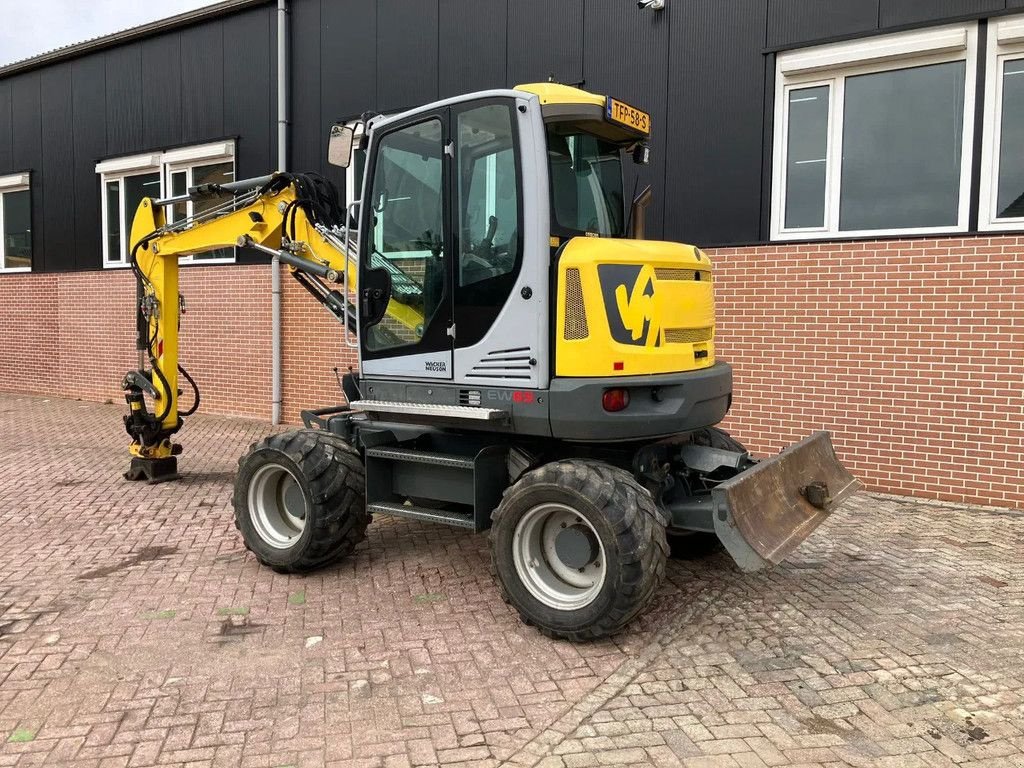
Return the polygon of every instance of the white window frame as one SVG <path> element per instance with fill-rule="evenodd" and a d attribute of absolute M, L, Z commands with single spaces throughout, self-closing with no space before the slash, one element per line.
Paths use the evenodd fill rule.
<path fill-rule="evenodd" d="M 120 268 L 130 266 L 126 254 L 130 223 L 124 202 L 125 198 L 125 179 L 134 176 L 159 173 L 159 166 L 158 155 L 147 155 L 108 161 L 110 170 L 101 171 L 101 226 L 103 245 L 103 267 L 108 268 Z M 118 184 L 120 207 L 119 215 L 120 243 L 116 259 L 109 252 L 110 239 L 107 232 L 108 212 L 107 185 L 110 181 Z M 164 197 L 164 188 L 161 182 L 159 196 Z"/>
<path fill-rule="evenodd" d="M 963 24 L 815 47 L 781 54 L 776 58 L 776 72 L 770 236 L 772 240 L 809 240 L 966 232 L 969 227 L 974 126 L 974 111 L 978 56 L 977 23 Z M 953 226 L 858 230 L 841 230 L 839 218 L 841 182 L 845 82 L 847 77 L 957 61 L 966 60 L 964 110 L 962 137 L 960 191 L 957 224 Z M 809 228 L 785 228 L 786 179 L 790 90 L 829 85 L 830 100 L 827 145 L 824 226 Z"/>
<path fill-rule="evenodd" d="M 130 266 L 126 254 L 130 228 L 129 213 L 125 209 L 124 181 L 127 177 L 154 173 L 159 175 L 160 183 L 159 197 L 166 198 L 170 187 L 170 173 L 188 169 L 188 182 L 191 186 L 192 167 L 230 161 L 236 168 L 234 141 L 223 141 L 174 149 L 158 153 L 148 153 L 109 159 L 98 163 L 95 169 L 100 178 L 101 204 L 101 228 L 103 243 L 103 268 L 122 268 Z M 120 209 L 120 250 L 117 258 L 113 258 L 109 252 L 108 221 L 107 183 L 116 181 L 119 185 Z M 234 249 L 232 257 L 225 259 L 196 259 L 192 256 L 182 257 L 179 263 L 227 264 L 236 262 Z M 192 205 L 190 201 L 188 213 L 192 213 Z"/>
<path fill-rule="evenodd" d="M 22 273 L 31 272 L 31 264 L 27 267 L 6 267 L 6 247 L 3 235 L 4 228 L 3 211 L 3 198 L 5 194 L 30 191 L 30 175 L 27 171 L 22 173 L 0 176 L 0 273 Z"/>
<path fill-rule="evenodd" d="M 1003 68 L 1007 61 L 1024 59 L 1024 15 L 1001 18 L 990 22 L 987 49 L 985 104 L 979 208 L 979 229 L 984 231 L 1024 230 L 1024 217 L 998 218 L 998 190 L 1004 77 Z"/>

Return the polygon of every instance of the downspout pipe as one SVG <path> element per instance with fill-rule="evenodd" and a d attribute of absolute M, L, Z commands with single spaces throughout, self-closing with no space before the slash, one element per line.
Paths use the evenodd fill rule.
<path fill-rule="evenodd" d="M 289 82 L 288 61 L 288 7 L 287 0 L 277 0 L 277 111 L 278 145 L 277 170 L 286 172 L 288 163 L 288 86 Z M 282 315 L 281 304 L 281 264 L 276 254 L 272 259 L 271 287 L 272 291 L 272 406 L 271 423 L 275 426 L 280 425 L 282 413 L 282 369 L 281 336 Z"/>

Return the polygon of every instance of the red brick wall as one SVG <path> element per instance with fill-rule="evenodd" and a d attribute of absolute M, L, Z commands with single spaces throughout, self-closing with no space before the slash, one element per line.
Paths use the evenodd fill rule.
<path fill-rule="evenodd" d="M 735 366 L 735 407 L 724 425 L 758 454 L 773 453 L 818 428 L 832 431 L 842 459 L 869 488 L 903 494 L 1024 507 L 1024 279 L 1024 238 L 943 239 L 772 246 L 713 251 L 717 277 L 718 355 Z M 119 380 L 135 364 L 132 311 L 134 289 L 130 273 L 106 271 L 51 275 L 0 275 L 0 389 L 96 400 L 120 400 Z M 181 284 L 188 308 L 183 321 L 183 359 L 203 389 L 205 412 L 270 418 L 270 269 L 266 266 L 183 267 Z M 301 409 L 340 402 L 332 367 L 344 369 L 355 360 L 343 345 L 341 327 L 286 274 L 283 284 L 283 408 L 285 419 L 295 422 Z"/>
<path fill-rule="evenodd" d="M 718 357 L 735 365 L 734 405 L 725 426 L 757 452 L 775 452 L 814 429 L 832 430 L 840 457 L 869 488 L 901 494 L 1021 507 L 1024 499 L 1024 238 L 1005 237 L 793 245 L 719 250 L 712 254 L 717 278 Z"/>
<path fill-rule="evenodd" d="M 127 269 L 60 274 L 0 274 L 0 389 L 97 401 L 120 400 L 122 374 L 138 365 L 134 342 L 134 279 Z M 183 266 L 180 285 L 187 304 L 182 322 L 181 361 L 201 386 L 203 412 L 271 418 L 271 274 L 269 266 Z M 303 408 L 342 401 L 331 368 L 355 365 L 355 358 L 343 351 L 340 326 L 286 274 L 282 277 L 283 409 L 285 419 L 294 422 Z M 183 403 L 190 403 L 187 383 Z"/>

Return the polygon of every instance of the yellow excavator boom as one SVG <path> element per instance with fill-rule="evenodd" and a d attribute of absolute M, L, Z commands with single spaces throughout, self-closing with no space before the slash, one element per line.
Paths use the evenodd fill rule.
<path fill-rule="evenodd" d="M 350 301 L 356 290 L 356 262 L 346 240 L 343 216 L 334 203 L 336 191 L 321 178 L 278 173 L 268 177 L 190 190 L 191 199 L 224 201 L 219 205 L 182 221 L 168 222 L 167 211 L 174 201 L 142 199 L 131 226 L 131 261 L 138 283 L 138 326 L 139 370 L 129 372 L 122 383 L 130 409 L 124 423 L 132 439 L 130 450 L 133 460 L 128 479 L 162 480 L 176 477 L 174 456 L 179 450 L 169 439 L 182 425 L 178 402 L 178 372 L 195 385 L 179 363 L 178 342 L 180 302 L 178 280 L 179 258 L 238 246 L 253 248 L 278 257 L 299 281 L 341 321 L 350 322 Z M 387 309 L 395 324 L 413 334 L 422 333 L 423 309 L 392 298 Z M 153 401 L 153 413 L 146 408 L 145 394 Z"/>

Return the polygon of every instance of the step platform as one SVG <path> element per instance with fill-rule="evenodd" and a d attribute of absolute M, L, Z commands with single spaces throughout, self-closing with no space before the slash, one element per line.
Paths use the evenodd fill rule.
<path fill-rule="evenodd" d="M 471 455 L 451 453 L 403 444 L 368 447 L 365 451 L 367 510 L 373 514 L 383 514 L 445 524 L 482 532 L 490 527 L 490 517 L 508 483 L 507 447 L 503 445 L 485 446 Z"/>

